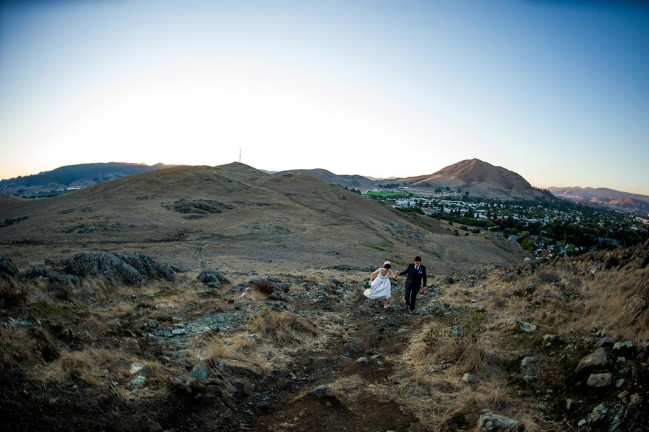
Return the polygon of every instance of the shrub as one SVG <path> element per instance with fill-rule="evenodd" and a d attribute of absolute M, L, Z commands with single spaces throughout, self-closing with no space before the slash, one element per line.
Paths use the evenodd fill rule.
<path fill-rule="evenodd" d="M 273 293 L 274 289 L 271 283 L 267 280 L 257 280 L 259 281 L 254 281 L 252 284 L 255 289 L 259 292 L 266 295 L 269 295 Z"/>
<path fill-rule="evenodd" d="M 537 275 L 537 280 L 541 283 L 547 283 L 547 284 L 559 282 L 561 279 L 558 274 L 548 271 L 540 271 Z"/>
<path fill-rule="evenodd" d="M 19 287 L 13 280 L 7 280 L 0 277 L 0 307 L 10 307 L 18 305 L 24 302 L 26 298 L 26 294 L 24 290 Z"/>

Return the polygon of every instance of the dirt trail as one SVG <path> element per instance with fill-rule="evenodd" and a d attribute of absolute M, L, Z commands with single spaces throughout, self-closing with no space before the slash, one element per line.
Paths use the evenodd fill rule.
<path fill-rule="evenodd" d="M 393 363 L 408 345 L 409 336 L 420 319 L 415 315 L 410 315 L 397 306 L 398 300 L 394 299 L 392 306 L 385 310 L 379 302 L 373 303 L 360 296 L 348 304 L 349 314 L 345 323 L 346 333 L 339 339 L 332 338 L 321 355 L 307 356 L 286 368 L 297 376 L 299 383 L 288 386 L 278 393 L 274 402 L 258 415 L 255 422 L 249 429 L 257 431 L 295 431 L 308 430 L 349 431 L 408 430 L 419 420 L 405 408 L 392 400 L 381 400 L 372 392 L 366 391 L 367 387 L 375 386 L 390 387 L 394 379 L 394 374 L 401 365 Z M 338 387 L 345 387 L 339 392 Z"/>

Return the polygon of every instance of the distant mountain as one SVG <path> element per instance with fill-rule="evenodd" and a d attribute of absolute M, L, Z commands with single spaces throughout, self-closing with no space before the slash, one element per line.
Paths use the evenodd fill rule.
<path fill-rule="evenodd" d="M 438 190 L 447 190 L 487 198 L 505 200 L 552 200 L 556 199 L 550 192 L 535 188 L 520 175 L 504 168 L 495 166 L 477 159 L 472 159 L 458 162 L 432 174 L 405 178 L 371 179 L 357 175 L 337 175 L 322 169 L 283 171 L 275 174 L 282 174 L 294 172 L 308 173 L 334 184 L 351 188 L 369 188 L 388 184 L 406 186 L 413 189 Z"/>
<path fill-rule="evenodd" d="M 386 181 L 384 180 L 371 179 L 360 175 L 338 175 L 324 169 L 295 169 L 293 170 L 288 170 L 272 173 L 275 175 L 297 174 L 299 173 L 312 175 L 333 184 L 349 188 L 365 189 L 375 187 L 379 184 Z"/>
<path fill-rule="evenodd" d="M 433 174 L 408 178 L 402 180 L 414 187 L 447 188 L 457 192 L 467 192 L 473 196 L 505 200 L 553 200 L 554 198 L 549 192 L 534 187 L 521 176 L 515 172 L 506 169 L 502 167 L 492 165 L 478 159 L 462 160 L 452 165 L 448 166 Z"/>
<path fill-rule="evenodd" d="M 602 205 L 614 208 L 637 211 L 644 213 L 649 213 L 649 196 L 624 192 L 606 188 L 558 187 L 550 187 L 549 189 L 554 195 L 574 201 L 583 204 L 598 205 Z"/>
<path fill-rule="evenodd" d="M 70 189 L 82 188 L 103 182 L 131 175 L 169 167 L 169 165 L 160 164 L 152 165 L 112 162 L 110 163 L 102 163 L 82 164 L 65 166 L 52 170 L 33 175 L 23 176 L 5 180 L 0 180 L 0 193 L 19 196 L 36 196 L 46 193 Z"/>

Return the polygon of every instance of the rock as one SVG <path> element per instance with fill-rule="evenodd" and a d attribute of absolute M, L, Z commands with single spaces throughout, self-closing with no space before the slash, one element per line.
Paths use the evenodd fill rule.
<path fill-rule="evenodd" d="M 544 343 L 549 344 L 551 344 L 557 341 L 558 337 L 555 335 L 549 334 L 547 334 L 543 336 L 543 339 Z"/>
<path fill-rule="evenodd" d="M 200 380 L 205 380 L 209 377 L 210 372 L 209 368 L 203 364 L 196 364 L 192 369 L 191 373 L 191 377 Z"/>
<path fill-rule="evenodd" d="M 631 396 L 629 406 L 635 406 L 641 403 L 642 402 L 642 398 L 639 394 L 635 393 Z"/>
<path fill-rule="evenodd" d="M 259 367 L 255 365 L 238 360 L 232 359 L 222 359 L 214 358 L 211 363 L 219 370 L 228 374 L 241 377 L 245 377 L 253 379 L 257 379 L 263 376 L 263 370 Z"/>
<path fill-rule="evenodd" d="M 525 356 L 521 361 L 520 366 L 521 372 L 525 374 L 529 374 L 534 372 L 537 370 L 536 363 L 538 362 L 538 358 L 534 356 Z"/>
<path fill-rule="evenodd" d="M 478 382 L 478 378 L 474 375 L 470 373 L 465 373 L 463 376 L 462 380 L 466 383 L 471 384 L 475 384 Z"/>
<path fill-rule="evenodd" d="M 601 373 L 599 374 L 591 374 L 586 382 L 589 387 L 594 387 L 598 388 L 607 387 L 612 384 L 612 373 Z"/>
<path fill-rule="evenodd" d="M 334 395 L 333 391 L 328 386 L 324 385 L 318 385 L 318 386 L 313 389 L 312 389 L 310 393 L 314 396 L 318 398 L 333 397 Z"/>
<path fill-rule="evenodd" d="M 489 410 L 483 410 L 478 422 L 478 430 L 482 432 L 520 432 L 524 431 L 524 426 L 520 421 L 503 416 L 494 414 Z"/>
<path fill-rule="evenodd" d="M 532 332 L 536 331 L 537 327 L 536 325 L 530 323 L 524 322 L 525 323 L 521 323 L 520 328 L 522 331 L 527 332 Z"/>
<path fill-rule="evenodd" d="M 591 423 L 596 423 L 603 419 L 606 415 L 608 411 L 607 406 L 603 403 L 594 408 L 592 412 L 589 414 L 588 421 Z"/>
<path fill-rule="evenodd" d="M 174 270 L 167 264 L 160 264 L 147 255 L 141 253 L 128 255 L 103 252 L 82 252 L 77 254 L 63 263 L 63 272 L 77 277 L 100 276 L 129 285 L 143 286 L 150 279 L 162 279 L 170 281 L 175 281 Z"/>
<path fill-rule="evenodd" d="M 220 272 L 216 270 L 210 269 L 206 269 L 201 271 L 197 278 L 201 282 L 206 285 L 212 288 L 218 288 L 224 283 L 229 283 L 228 279 Z"/>
<path fill-rule="evenodd" d="M 590 370 L 599 367 L 603 367 L 607 365 L 607 355 L 605 349 L 600 347 L 594 352 L 588 355 L 581 359 L 576 368 L 574 372 L 578 373 L 584 370 Z"/>
<path fill-rule="evenodd" d="M 624 306 L 621 314 L 625 319 L 632 320 L 640 316 L 647 308 L 647 302 L 641 295 L 635 295 L 630 297 Z"/>
<path fill-rule="evenodd" d="M 632 341 L 626 341 L 624 342 L 616 342 L 613 347 L 613 351 L 618 351 L 629 350 L 633 348 L 633 344 Z"/>
<path fill-rule="evenodd" d="M 133 363 L 130 367 L 130 371 L 129 371 L 131 375 L 136 375 L 147 376 L 151 375 L 152 371 L 151 367 L 147 365 L 139 363 Z"/>
<path fill-rule="evenodd" d="M 129 386 L 130 388 L 134 390 L 143 388 L 146 382 L 146 377 L 142 376 L 143 375 L 138 375 L 130 381 Z"/>
<path fill-rule="evenodd" d="M 125 255 L 117 254 L 118 256 L 141 274 L 150 280 L 160 279 L 172 282 L 175 280 L 175 272 L 171 266 L 166 263 L 160 263 L 156 261 L 147 254 L 139 253 Z"/>
<path fill-rule="evenodd" d="M 157 320 L 153 319 L 148 319 L 147 322 L 147 326 L 152 329 L 154 329 L 158 327 L 159 326 L 159 322 Z"/>
<path fill-rule="evenodd" d="M 14 265 L 12 261 L 9 257 L 0 254 L 0 278 L 7 280 L 11 278 L 17 278 L 20 274 L 18 268 Z"/>

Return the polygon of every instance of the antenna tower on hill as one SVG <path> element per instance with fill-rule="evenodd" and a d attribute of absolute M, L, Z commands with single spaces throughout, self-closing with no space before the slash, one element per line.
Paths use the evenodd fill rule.
<path fill-rule="evenodd" d="M 239 148 L 239 163 L 241 163 L 241 148 Z"/>

